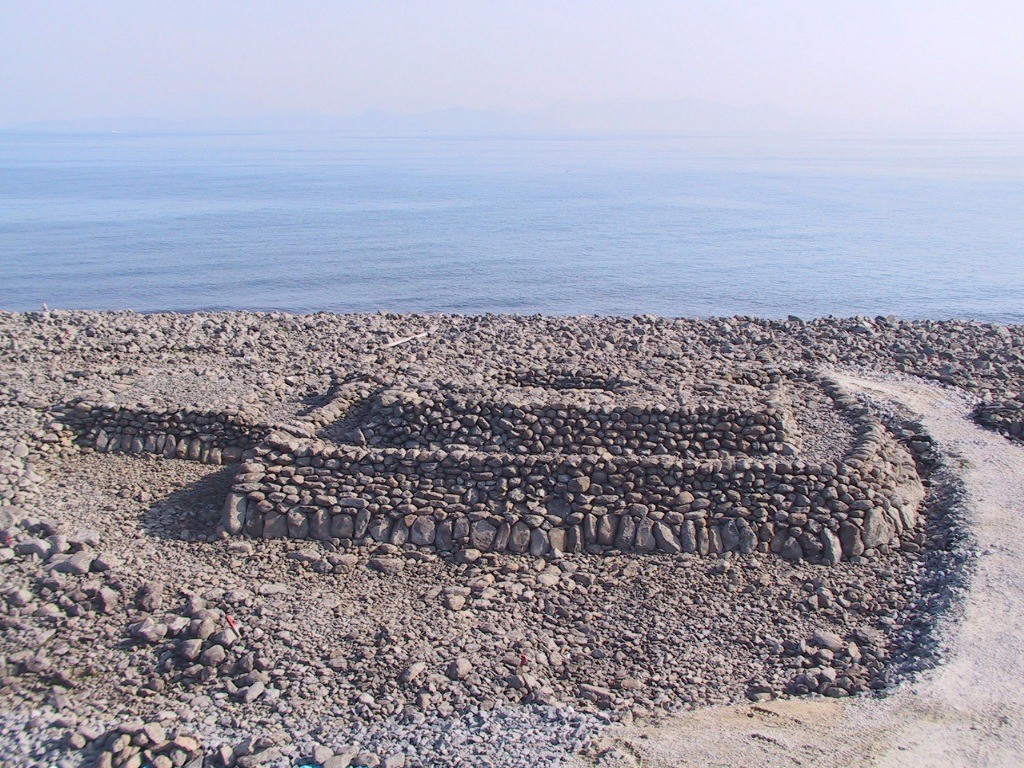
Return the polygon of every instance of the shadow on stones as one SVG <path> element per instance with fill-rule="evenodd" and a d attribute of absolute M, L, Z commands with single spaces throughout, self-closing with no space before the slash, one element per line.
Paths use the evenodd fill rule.
<path fill-rule="evenodd" d="M 942 623 L 958 615 L 961 610 L 976 560 L 972 553 L 972 541 L 969 524 L 965 517 L 966 489 L 961 478 L 947 464 L 944 456 L 929 448 L 923 452 L 908 440 L 907 445 L 916 461 L 927 491 L 922 505 L 921 514 L 927 539 L 920 555 L 920 569 L 914 574 L 915 582 L 907 623 L 896 632 L 893 644 L 893 654 L 887 666 L 888 681 L 892 683 L 940 665 L 943 660 L 943 634 L 940 630 Z M 893 432 L 917 439 L 927 434 L 919 421 L 892 413 L 883 414 L 883 420 Z"/>
<path fill-rule="evenodd" d="M 141 517 L 142 530 L 147 534 L 159 538 L 186 541 L 205 540 L 216 536 L 225 498 L 229 491 L 238 470 L 237 465 L 227 465 L 207 475 L 200 480 L 153 502 Z"/>
<path fill-rule="evenodd" d="M 325 391 L 311 390 L 298 400 L 301 407 L 296 414 L 300 417 L 305 417 L 331 403 L 346 386 L 359 382 L 366 384 L 375 385 L 376 392 L 385 387 L 383 380 L 363 372 L 353 372 L 343 376 L 337 375 L 333 377 L 330 385 Z"/>

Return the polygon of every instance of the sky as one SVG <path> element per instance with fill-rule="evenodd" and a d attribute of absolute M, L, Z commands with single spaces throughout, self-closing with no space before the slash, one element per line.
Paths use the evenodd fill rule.
<path fill-rule="evenodd" d="M 697 99 L 743 108 L 773 107 L 807 125 L 869 130 L 1024 131 L 1024 1 L 874 0 L 601 2 L 535 0 L 304 2 L 150 0 L 0 0 L 0 128 L 40 121 L 73 121 L 133 116 L 162 120 L 226 118 L 257 123 L 268 115 L 319 113 L 345 115 L 375 109 L 404 113 L 456 108 L 530 112 L 564 100 L 581 103 L 625 99 L 655 102 Z"/>

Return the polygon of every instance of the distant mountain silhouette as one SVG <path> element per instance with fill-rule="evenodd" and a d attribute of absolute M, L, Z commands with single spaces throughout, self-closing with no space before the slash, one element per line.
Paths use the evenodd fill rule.
<path fill-rule="evenodd" d="M 65 131 L 173 131 L 332 130 L 359 133 L 497 133 L 501 134 L 565 132 L 597 133 L 788 130 L 808 128 L 807 123 L 770 106 L 736 107 L 695 99 L 656 101 L 623 98 L 598 102 L 560 101 L 538 110 L 522 111 L 453 108 L 413 113 L 399 113 L 376 109 L 349 116 L 312 113 L 284 113 L 250 117 L 213 117 L 198 119 L 167 119 L 132 117 L 37 122 L 16 126 L 23 129 Z"/>
<path fill-rule="evenodd" d="M 695 99 L 668 101 L 650 101 L 623 98 L 607 101 L 587 103 L 558 102 L 532 115 L 541 122 L 569 129 L 596 131 L 652 131 L 755 130 L 759 129 L 776 130 L 799 127 L 798 121 L 774 107 L 764 106 L 741 108 Z"/>
<path fill-rule="evenodd" d="M 580 102 L 560 101 L 538 110 L 520 112 L 489 110 L 448 109 L 421 113 L 400 114 L 376 110 L 336 121 L 336 127 L 377 132 L 435 131 L 440 132 L 663 132 L 733 130 L 783 130 L 801 127 L 799 121 L 777 109 L 768 106 L 738 108 L 695 99 L 672 101 L 647 101 L 625 98 L 599 102 Z"/>

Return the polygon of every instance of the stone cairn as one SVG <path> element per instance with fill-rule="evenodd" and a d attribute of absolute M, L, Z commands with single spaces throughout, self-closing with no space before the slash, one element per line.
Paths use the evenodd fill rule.
<path fill-rule="evenodd" d="M 222 527 L 231 535 L 387 543 L 450 552 L 466 549 L 544 556 L 553 553 L 769 553 L 826 564 L 919 545 L 922 535 L 915 524 L 924 489 L 911 454 L 864 408 L 829 379 L 817 382 L 856 426 L 857 436 L 841 460 L 812 464 L 796 457 L 799 436 L 785 407 L 768 403 L 748 408 L 712 404 L 678 405 L 579 406 L 553 395 L 550 402 L 504 402 L 383 388 L 371 392 L 357 384 L 341 386 L 326 405 L 291 423 L 275 426 L 246 424 L 231 414 L 187 412 L 152 414 L 131 408 L 75 402 L 64 410 L 81 444 L 98 451 L 146 452 L 216 464 L 243 461 L 224 505 Z"/>

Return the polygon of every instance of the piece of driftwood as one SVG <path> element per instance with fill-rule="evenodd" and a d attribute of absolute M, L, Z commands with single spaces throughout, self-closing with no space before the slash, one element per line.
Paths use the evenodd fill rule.
<path fill-rule="evenodd" d="M 422 338 L 428 336 L 427 332 L 422 332 L 411 336 L 399 339 L 384 345 L 379 349 L 386 349 L 394 347 L 416 339 Z"/>

